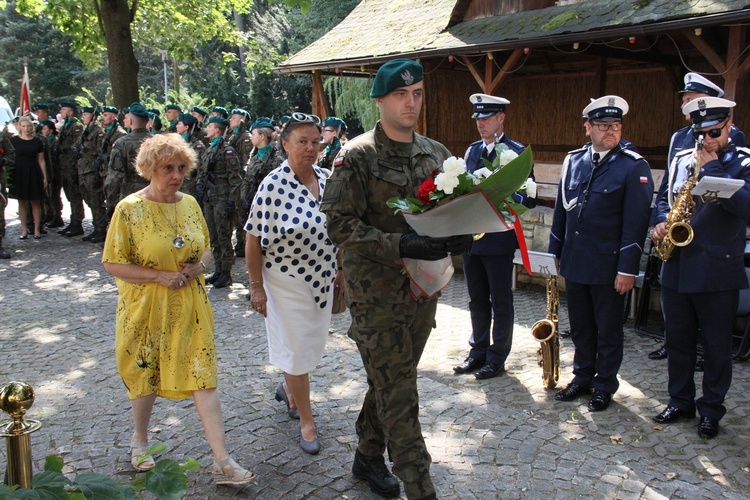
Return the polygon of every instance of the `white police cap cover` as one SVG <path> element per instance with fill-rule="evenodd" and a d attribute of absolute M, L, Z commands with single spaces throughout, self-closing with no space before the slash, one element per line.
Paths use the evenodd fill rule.
<path fill-rule="evenodd" d="M 582 110 L 583 118 L 591 120 L 594 119 L 600 120 L 617 119 L 621 120 L 624 115 L 629 111 L 629 105 L 623 98 L 613 95 L 608 95 L 595 99 L 591 99 L 591 103 Z"/>
<path fill-rule="evenodd" d="M 724 92 L 723 89 L 698 73 L 689 72 L 684 77 L 684 88 L 678 92 L 679 94 L 688 93 L 696 93 L 705 94 L 712 97 L 716 97 L 720 98 L 724 96 Z"/>
<path fill-rule="evenodd" d="M 504 98 L 478 93 L 470 96 L 470 101 L 473 105 L 474 113 L 471 118 L 487 118 L 499 112 L 505 112 L 505 105 L 510 104 L 510 101 Z"/>
<path fill-rule="evenodd" d="M 733 101 L 721 98 L 708 96 L 709 97 L 701 97 L 694 99 L 687 103 L 682 107 L 682 111 L 685 115 L 689 115 L 692 123 L 692 127 L 697 129 L 714 126 L 722 122 L 728 118 L 731 113 L 732 108 L 737 104 Z"/>

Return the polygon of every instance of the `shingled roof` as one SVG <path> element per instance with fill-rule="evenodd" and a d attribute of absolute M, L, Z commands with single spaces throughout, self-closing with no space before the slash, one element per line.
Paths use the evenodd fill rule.
<path fill-rule="evenodd" d="M 551 45 L 571 41 L 582 42 L 612 37 L 653 34 L 674 30 L 750 21 L 750 0 L 595 0 L 466 21 L 449 26 L 456 0 L 393 1 L 363 0 L 342 22 L 318 40 L 285 61 L 276 69 L 282 72 L 299 72 L 384 61 L 396 57 L 424 57 L 451 54 L 467 54 L 487 51 Z"/>

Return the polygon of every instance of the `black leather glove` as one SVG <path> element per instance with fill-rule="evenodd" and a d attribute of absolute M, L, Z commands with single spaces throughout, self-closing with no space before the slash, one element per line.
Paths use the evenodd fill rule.
<path fill-rule="evenodd" d="M 447 240 L 452 238 L 433 238 L 425 236 L 421 236 L 415 233 L 408 233 L 401 236 L 399 244 L 399 253 L 401 258 L 410 258 L 424 260 L 438 260 L 447 256 L 448 251 L 446 247 Z"/>
<path fill-rule="evenodd" d="M 232 200 L 228 200 L 226 204 L 226 209 L 228 219 L 229 218 L 233 218 L 236 213 L 236 205 L 234 201 Z"/>
<path fill-rule="evenodd" d="M 446 249 L 449 253 L 454 254 L 460 254 L 467 251 L 471 248 L 473 241 L 473 235 L 458 235 L 446 239 Z"/>

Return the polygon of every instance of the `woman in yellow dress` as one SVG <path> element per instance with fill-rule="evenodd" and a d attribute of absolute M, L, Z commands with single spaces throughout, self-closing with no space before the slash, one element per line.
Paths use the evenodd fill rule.
<path fill-rule="evenodd" d="M 143 471 L 154 467 L 153 458 L 142 458 L 149 448 L 147 430 L 156 396 L 178 399 L 192 397 L 214 455 L 213 473 L 217 484 L 245 484 L 253 480 L 253 473 L 239 466 L 228 454 L 217 386 L 217 365 L 213 331 L 213 312 L 207 296 L 203 274 L 211 256 L 208 230 L 199 206 L 194 198 L 179 191 L 184 178 L 195 166 L 195 153 L 178 134 L 161 134 L 149 139 L 142 144 L 136 160 L 136 170 L 151 183 L 143 189 L 125 198 L 116 206 L 107 235 L 102 260 L 107 271 L 115 276 L 119 294 L 116 316 L 116 354 L 118 370 L 126 387 L 132 406 L 134 429 L 131 444 L 131 462 L 136 470 Z"/>

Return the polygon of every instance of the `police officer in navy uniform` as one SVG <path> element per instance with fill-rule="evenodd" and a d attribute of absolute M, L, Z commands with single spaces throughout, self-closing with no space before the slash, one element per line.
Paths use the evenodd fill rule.
<path fill-rule="evenodd" d="M 723 89 L 701 75 L 692 72 L 686 74 L 684 78 L 684 88 L 678 92 L 681 98 L 681 106 L 685 106 L 689 102 L 700 97 L 723 97 L 724 93 Z M 678 152 L 688 149 L 692 150 L 695 145 L 692 126 L 688 125 L 674 133 L 671 137 L 667 161 L 667 168 L 661 182 L 657 199 L 663 197 L 668 187 L 669 173 L 669 168 Z M 730 137 L 736 146 L 746 147 L 746 139 L 744 133 L 733 124 L 730 130 Z M 664 359 L 668 356 L 666 348 L 663 344 L 660 348 L 648 354 L 649 359 Z M 659 214 L 658 206 L 654 206 L 651 217 L 650 226 L 657 226 Z M 685 115 L 686 120 L 690 123 L 690 115 Z"/>
<path fill-rule="evenodd" d="M 511 289 L 514 253 L 518 246 L 515 231 L 488 233 L 473 243 L 470 252 L 462 254 L 464 269 L 470 301 L 469 306 L 472 325 L 472 334 L 469 341 L 471 349 L 467 358 L 452 370 L 457 374 L 469 373 L 479 369 L 474 376 L 478 379 L 493 378 L 506 370 L 504 364 L 511 350 L 514 319 L 513 297 Z M 470 98 L 474 110 L 473 114 L 481 139 L 471 144 L 465 154 L 467 170 L 471 172 L 485 167 L 483 159 L 493 162 L 497 154 L 496 148 L 502 143 L 518 155 L 525 150 L 525 146 L 511 139 L 504 133 L 505 107 L 510 103 L 507 99 L 483 94 L 474 94 Z M 530 208 L 536 207 L 536 199 L 520 193 L 514 193 L 512 198 Z"/>
<path fill-rule="evenodd" d="M 699 180 L 707 176 L 745 181 L 731 197 L 704 199 L 694 196 L 696 206 L 690 225 L 693 230 L 693 240 L 688 245 L 675 248 L 671 256 L 662 266 L 661 281 L 662 306 L 665 318 L 665 341 L 668 354 L 668 387 L 670 398 L 666 408 L 653 418 L 656 422 L 667 423 L 694 418 L 696 409 L 700 416 L 698 434 L 705 438 L 713 438 L 719 433 L 719 422 L 726 412 L 723 402 L 732 380 L 732 330 L 739 299 L 739 290 L 748 287 L 744 262 L 746 222 L 750 214 L 750 149 L 736 146 L 731 139 L 732 122 L 730 115 L 736 103 L 717 97 L 702 97 L 689 102 L 681 109 L 691 117 L 694 143 L 703 145 L 677 153 L 671 166 L 667 190 L 657 199 L 658 221 L 652 232 L 653 241 L 661 241 L 666 234 L 666 219 L 677 193 L 696 167 L 700 166 Z M 703 347 L 704 367 L 702 396 L 695 400 L 694 370 L 699 339 Z"/>
<path fill-rule="evenodd" d="M 571 335 L 575 348 L 572 382 L 554 396 L 557 401 L 571 401 L 594 390 L 588 405 L 590 411 L 606 410 L 619 386 L 617 375 L 623 356 L 623 332 L 622 317 L 626 294 L 634 287 L 649 218 L 653 187 L 649 164 L 622 139 L 622 119 L 629 109 L 627 102 L 620 97 L 610 95 L 594 100 L 583 110 L 584 126 L 592 142 L 567 154 L 563 164 L 550 237 L 549 252 L 560 258 L 560 273 L 565 279 Z"/>

